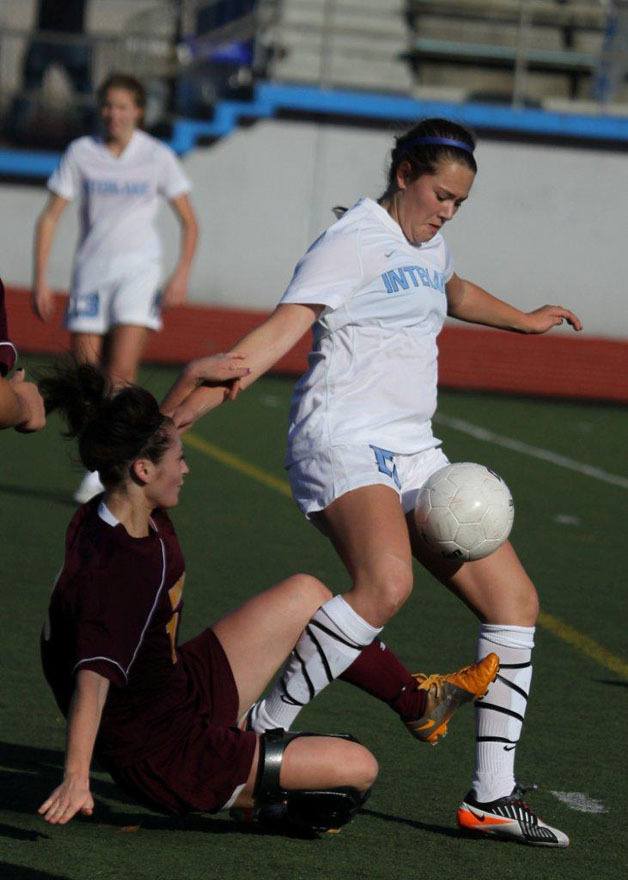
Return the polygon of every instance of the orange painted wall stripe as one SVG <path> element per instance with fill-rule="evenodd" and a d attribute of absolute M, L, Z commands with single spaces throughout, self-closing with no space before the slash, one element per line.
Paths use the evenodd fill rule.
<path fill-rule="evenodd" d="M 440 363 L 440 383 L 443 387 L 583 399 L 596 399 L 619 403 L 628 403 L 628 341 L 555 334 L 544 336 L 527 336 L 488 329 L 471 329 L 447 326 L 439 337 Z M 188 305 L 166 313 L 164 332 L 151 335 L 146 359 L 166 364 L 179 363 L 213 352 L 227 350 L 240 338 L 264 319 L 266 312 Z M 49 326 L 35 320 L 31 312 L 27 290 L 8 287 L 7 292 L 9 323 L 13 340 L 21 351 L 36 353 L 66 351 L 68 346 L 68 333 L 61 328 L 65 297 L 57 295 L 55 317 Z M 304 371 L 311 338 L 307 335 L 276 366 L 276 371 L 295 374 Z"/>

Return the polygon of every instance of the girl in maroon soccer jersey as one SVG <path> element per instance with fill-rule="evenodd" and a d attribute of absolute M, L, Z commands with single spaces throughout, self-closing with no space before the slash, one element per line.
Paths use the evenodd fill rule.
<path fill-rule="evenodd" d="M 247 711 L 290 652 L 310 617 L 332 594 L 319 580 L 304 574 L 293 575 L 250 601 L 180 647 L 177 643 L 185 565 L 175 533 L 165 510 L 176 505 L 187 467 L 177 431 L 149 392 L 131 385 L 111 394 L 104 376 L 91 365 L 63 364 L 40 384 L 49 410 L 60 409 L 78 442 L 81 461 L 101 474 L 107 490 L 79 509 L 68 527 L 64 565 L 54 588 L 41 644 L 44 672 L 68 724 L 64 778 L 38 810 L 50 824 L 66 824 L 78 811 L 91 816 L 94 806 L 88 777 L 93 753 L 121 786 L 140 800 L 167 812 L 215 811 L 232 806 L 248 808 L 267 793 L 259 767 L 273 742 L 242 727 Z M 346 679 L 388 700 L 402 714 L 412 714 L 412 724 L 424 723 L 424 739 L 441 736 L 455 707 L 485 691 L 496 667 L 472 667 L 453 676 L 425 677 L 420 687 L 383 645 L 370 647 Z M 374 757 L 355 741 L 336 737 L 304 736 L 290 740 L 275 780 L 282 791 L 350 790 L 352 813 L 364 799 L 378 772 Z M 222 382 L 246 373 L 237 356 L 217 356 L 203 378 Z"/>
<path fill-rule="evenodd" d="M 94 805 L 88 780 L 93 752 L 121 786 L 143 801 L 170 812 L 215 811 L 230 805 L 250 806 L 256 776 L 259 746 L 257 734 L 238 728 L 237 723 L 288 654 L 311 613 L 330 595 L 325 586 L 311 577 L 297 574 L 272 587 L 179 648 L 176 634 L 182 607 L 184 562 L 175 532 L 165 510 L 176 505 L 187 467 L 178 434 L 149 392 L 130 385 L 109 397 L 106 379 L 91 365 L 60 366 L 40 384 L 49 410 L 57 408 L 64 412 L 71 434 L 78 437 L 81 460 L 101 473 L 107 491 L 78 510 L 67 532 L 65 563 L 54 589 L 41 643 L 45 675 L 69 724 L 64 779 L 38 810 L 48 822 L 64 824 L 78 812 L 91 815 Z M 289 745 L 281 770 L 281 785 L 296 789 L 348 786 L 364 794 L 377 776 L 376 759 L 358 743 L 340 738 L 299 738 Z M 236 359 L 216 359 L 214 379 L 220 380 L 247 372 Z"/>

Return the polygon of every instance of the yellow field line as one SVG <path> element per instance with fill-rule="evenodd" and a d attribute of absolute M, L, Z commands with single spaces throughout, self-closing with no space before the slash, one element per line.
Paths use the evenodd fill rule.
<path fill-rule="evenodd" d="M 291 490 L 288 482 L 276 477 L 241 458 L 207 441 L 203 438 L 193 433 L 188 433 L 183 436 L 184 443 L 203 453 L 209 457 L 251 478 L 264 485 L 277 491 L 284 496 L 291 497 Z"/>
<path fill-rule="evenodd" d="M 539 616 L 539 624 L 589 658 L 624 678 L 628 679 L 628 663 L 613 654 L 594 640 L 550 614 L 542 611 Z"/>
<path fill-rule="evenodd" d="M 585 656 L 624 678 L 628 679 L 628 663 L 616 656 L 592 639 L 547 612 L 540 612 L 538 624 L 550 632 Z M 183 440 L 186 444 L 213 459 L 247 476 L 287 497 L 291 496 L 289 483 L 268 473 L 245 460 L 207 441 L 194 433 L 184 434 Z"/>

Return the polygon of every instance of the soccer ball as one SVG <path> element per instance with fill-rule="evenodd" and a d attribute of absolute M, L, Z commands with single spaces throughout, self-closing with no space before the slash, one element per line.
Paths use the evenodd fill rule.
<path fill-rule="evenodd" d="M 445 466 L 434 473 L 421 488 L 415 504 L 415 519 L 419 533 L 427 544 L 440 555 L 448 559 L 465 561 L 484 558 L 501 546 L 511 532 L 514 516 L 514 506 L 511 494 L 506 484 L 497 474 L 486 467 L 476 463 L 462 462 Z"/>

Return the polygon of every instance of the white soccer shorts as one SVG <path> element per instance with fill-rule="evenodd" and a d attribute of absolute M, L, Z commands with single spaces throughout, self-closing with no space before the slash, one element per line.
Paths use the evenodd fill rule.
<path fill-rule="evenodd" d="M 385 485 L 396 491 L 405 514 L 412 510 L 421 487 L 434 472 L 450 463 L 440 447 L 435 447 L 413 454 L 398 454 L 375 446 L 365 445 L 335 445 L 319 455 L 292 464 L 287 470 L 294 499 L 302 512 L 308 517 L 326 508 L 336 499 L 348 492 L 369 485 Z"/>
<path fill-rule="evenodd" d="M 152 330 L 160 330 L 162 326 L 160 310 L 160 296 L 159 285 L 161 272 L 159 264 L 151 261 L 146 265 L 132 270 L 113 281 L 106 282 L 95 287 L 71 290 L 64 326 L 71 332 L 104 335 L 115 326 L 124 325 L 134 325 L 146 327 Z"/>

